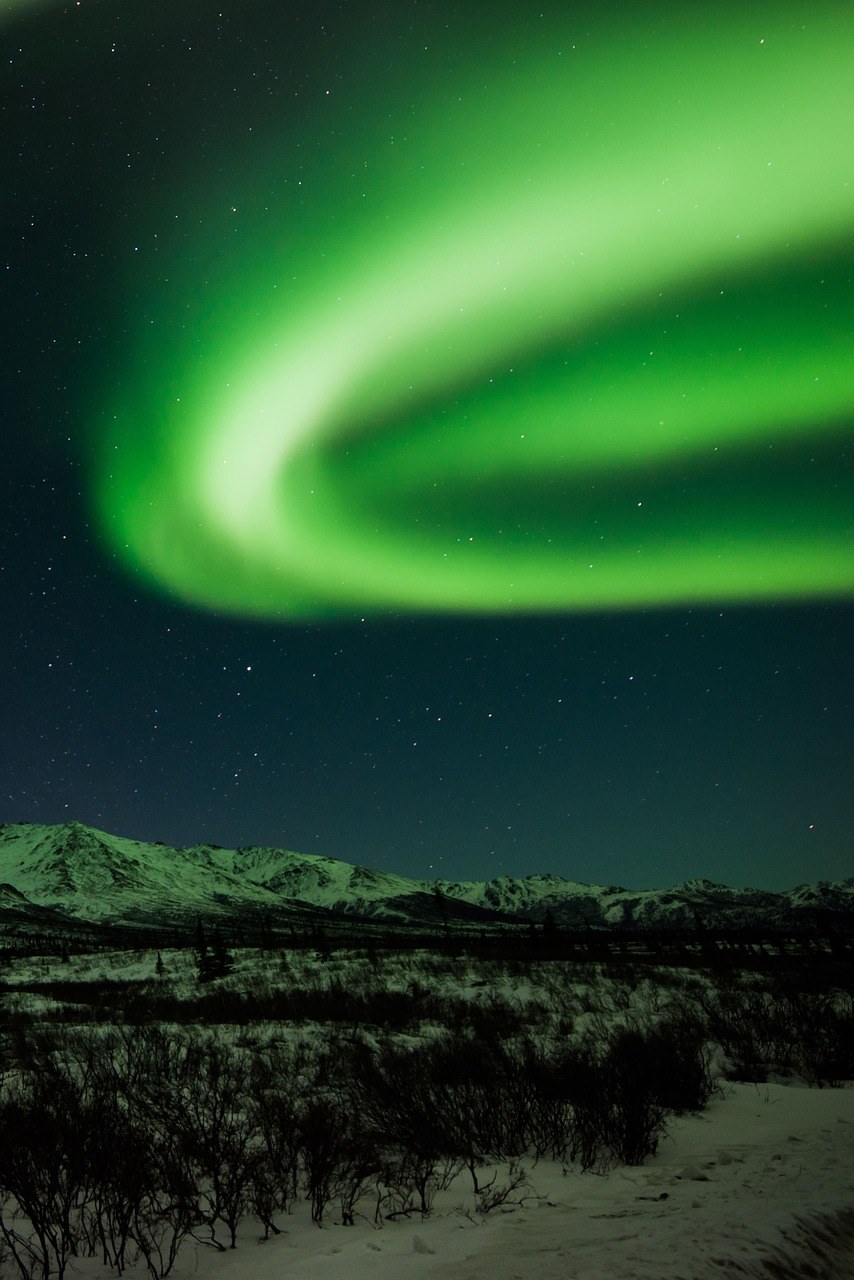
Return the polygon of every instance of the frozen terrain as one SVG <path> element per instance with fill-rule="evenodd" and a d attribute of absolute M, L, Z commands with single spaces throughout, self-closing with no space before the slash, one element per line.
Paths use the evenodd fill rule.
<path fill-rule="evenodd" d="M 471 1211 L 471 1190 L 463 1178 L 438 1197 L 433 1215 L 372 1226 L 370 1205 L 352 1228 L 331 1222 L 318 1230 L 303 1209 L 282 1221 L 283 1235 L 258 1245 L 255 1224 L 243 1231 L 237 1251 L 217 1254 L 196 1244 L 186 1246 L 174 1273 L 176 1280 L 378 1280 L 644 1280 L 706 1280 L 718 1276 L 768 1276 L 757 1264 L 781 1250 L 791 1259 L 791 1270 L 775 1274 L 849 1280 L 854 1273 L 854 1224 L 849 1220 L 847 1241 L 839 1234 L 838 1250 L 825 1246 L 827 1270 L 799 1271 L 798 1261 L 808 1257 L 817 1265 L 816 1244 L 797 1243 L 796 1220 L 854 1208 L 854 1090 L 734 1084 L 702 1114 L 677 1119 L 657 1155 L 640 1168 L 621 1168 L 600 1176 L 542 1161 L 529 1171 L 530 1188 L 522 1205 L 479 1217 Z M 85 1260 L 76 1264 L 74 1275 L 106 1277 L 110 1271 Z M 127 1273 L 135 1278 L 144 1274 L 138 1266 Z"/>
<path fill-rule="evenodd" d="M 4 908 L 20 910 L 29 903 L 87 921 L 162 924 L 203 914 L 225 918 L 239 912 L 300 919 L 317 913 L 404 924 L 490 924 L 497 921 L 540 922 L 547 916 L 565 928 L 695 929 L 699 917 L 706 928 L 826 929 L 854 919 L 854 880 L 798 886 L 786 893 L 747 888 L 734 889 L 699 878 L 667 889 L 628 890 L 619 886 L 589 885 L 558 876 L 499 877 L 488 882 L 420 881 L 321 856 L 249 846 L 232 851 L 209 845 L 180 848 L 119 837 L 73 822 L 59 825 L 11 824 L 0 827 L 0 927 Z"/>
<path fill-rule="evenodd" d="M 463 1160 L 423 1216 L 412 1199 L 394 1216 L 374 1174 L 366 1179 L 345 1226 L 338 1194 L 332 1192 L 317 1226 L 304 1189 L 272 1213 L 279 1233 L 261 1241 L 262 1221 L 247 1212 L 237 1227 L 237 1249 L 214 1250 L 200 1230 L 183 1241 L 172 1275 L 178 1280 L 420 1280 L 712 1280 L 715 1276 L 852 1280 L 854 1273 L 854 1107 L 851 974 L 848 959 L 822 956 L 774 958 L 767 973 L 708 967 L 585 964 L 532 957 L 347 948 L 325 954 L 314 948 L 235 951 L 223 976 L 203 982 L 193 947 L 53 956 L 7 956 L 1 967 L 0 1027 L 8 1033 L 5 1088 L 14 1087 L 14 1055 L 31 1035 L 53 1058 L 93 1062 L 73 1050 L 125 1033 L 130 1037 L 160 1027 L 168 1039 L 212 1046 L 250 1071 L 270 1048 L 305 1055 L 291 1096 L 297 1108 L 309 1108 L 323 1095 L 358 1098 L 360 1083 L 341 1069 L 349 1054 L 401 1051 L 408 1062 L 433 1045 L 497 1044 L 524 1057 L 526 1044 L 549 1057 L 586 1042 L 603 1052 L 594 1082 L 597 1095 L 606 1088 L 607 1048 L 633 1027 L 647 1035 L 662 1027 L 693 1028 L 712 1079 L 704 1110 L 668 1110 L 660 1135 L 637 1165 L 597 1159 L 584 1172 L 580 1160 L 537 1157 L 529 1146 L 511 1163 L 486 1153 L 475 1162 L 480 1194 Z M 85 1280 L 107 1280 L 116 1270 L 89 1256 L 72 1258 L 67 1275 Z M 380 1095 L 379 1130 L 388 1136 L 396 1099 L 388 1090 Z M 506 1103 L 504 1075 L 488 1085 L 487 1110 Z M 352 1132 L 369 1132 L 371 1123 L 351 1105 Z M 18 1279 L 12 1260 L 0 1258 L 0 1280 Z M 133 1280 L 150 1274 L 138 1260 L 124 1271 Z M 627 1065 L 632 1080 L 643 1077 L 640 1057 Z M 833 1087 L 806 1087 L 807 1078 L 836 1081 Z M 80 1128 L 71 1127 L 71 1149 L 79 1147 Z M 57 1146 L 48 1146 L 49 1161 L 58 1164 Z M 95 1111 L 102 1110 L 103 1093 L 94 1092 Z"/>

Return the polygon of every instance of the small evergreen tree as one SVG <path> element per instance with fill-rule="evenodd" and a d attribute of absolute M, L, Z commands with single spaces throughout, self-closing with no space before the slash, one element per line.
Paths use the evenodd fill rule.
<path fill-rule="evenodd" d="M 560 932 L 554 914 L 551 908 L 547 908 L 544 915 L 542 923 L 542 936 L 544 942 L 553 945 L 559 940 Z"/>
<path fill-rule="evenodd" d="M 199 951 L 197 961 L 197 974 L 199 982 L 208 982 L 215 979 L 227 976 L 232 971 L 233 961 L 218 928 L 214 928 L 211 933 L 209 946 L 206 944 L 204 951 Z"/>
<path fill-rule="evenodd" d="M 220 930 L 216 928 L 212 931 L 211 943 L 211 956 L 215 977 L 224 977 L 231 973 L 233 966 L 233 959 L 226 946 Z"/>
<path fill-rule="evenodd" d="M 331 958 L 332 948 L 328 937 L 323 927 L 319 922 L 315 922 L 312 926 L 311 931 L 312 943 L 315 953 L 317 959 L 325 961 Z"/>
<path fill-rule="evenodd" d="M 441 920 L 444 933 L 448 936 L 450 929 L 447 899 L 439 884 L 435 883 L 433 891 L 436 905 Z"/>

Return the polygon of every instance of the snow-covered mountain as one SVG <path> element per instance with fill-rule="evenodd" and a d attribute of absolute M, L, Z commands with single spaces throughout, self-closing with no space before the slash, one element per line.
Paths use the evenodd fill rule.
<path fill-rule="evenodd" d="M 203 845 L 190 851 L 116 837 L 75 823 L 52 826 L 21 824 L 0 828 L 0 882 L 6 882 L 33 903 L 59 910 L 73 917 L 94 921 L 169 921 L 188 913 L 205 914 L 221 910 L 231 902 L 269 907 L 282 906 L 280 898 L 260 884 L 235 875 L 227 867 L 214 864 L 214 851 Z"/>
<path fill-rule="evenodd" d="M 615 927 L 653 929 L 695 928 L 699 922 L 706 928 L 739 928 L 752 926 L 819 927 L 826 923 L 827 914 L 846 916 L 854 920 L 854 878 L 837 884 L 825 882 L 801 886 L 784 893 L 751 888 L 736 889 L 705 879 L 690 880 L 666 889 L 628 890 L 619 886 L 603 886 L 581 883 L 554 876 L 532 876 L 517 878 L 502 876 L 486 883 L 442 881 L 439 887 L 450 897 L 459 897 L 475 905 L 487 905 L 507 915 L 540 921 L 549 913 L 556 923 L 566 928 L 593 927 Z"/>
<path fill-rule="evenodd" d="M 199 916 L 239 916 L 283 922 L 320 915 L 372 917 L 391 922 L 434 922 L 438 915 L 434 886 L 311 854 L 255 847 L 227 850 L 209 844 L 183 848 L 122 838 L 74 822 L 60 825 L 17 824 L 0 827 L 0 880 L 18 894 L 17 905 L 26 902 L 59 911 L 77 919 L 103 923 L 167 925 Z M 449 904 L 449 914 L 453 919 L 487 922 L 496 918 L 493 909 L 462 902 Z M 0 895 L 0 921 L 5 905 Z"/>
<path fill-rule="evenodd" d="M 0 827 L 0 924 L 10 911 L 49 909 L 78 920 L 99 923 L 166 925 L 201 915 L 290 921 L 326 915 L 356 917 L 394 923 L 481 923 L 551 919 L 565 927 L 694 928 L 698 922 L 709 928 L 827 923 L 829 917 L 854 919 L 854 880 L 800 886 L 787 893 L 731 888 L 705 880 L 691 880 L 667 890 L 630 891 L 620 887 L 585 884 L 555 876 L 499 877 L 488 882 L 419 881 L 315 855 L 251 846 L 229 851 L 208 844 L 183 849 L 121 838 L 75 823 L 56 825 L 19 824 Z"/>

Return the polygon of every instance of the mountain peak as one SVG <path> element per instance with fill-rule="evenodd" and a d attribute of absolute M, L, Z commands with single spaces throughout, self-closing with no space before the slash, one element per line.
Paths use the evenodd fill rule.
<path fill-rule="evenodd" d="M 61 911 L 80 920 L 159 924 L 207 915 L 254 917 L 267 914 L 282 920 L 311 912 L 424 924 L 442 919 L 473 923 L 541 921 L 549 917 L 564 927 L 694 928 L 698 915 L 708 927 L 731 927 L 764 922 L 788 926 L 829 913 L 854 914 L 854 881 L 803 885 L 788 893 L 731 888 L 706 878 L 689 879 L 668 890 L 637 890 L 577 882 L 555 874 L 501 875 L 488 881 L 417 880 L 326 857 L 252 845 L 230 850 L 208 843 L 185 849 L 114 836 L 73 820 L 59 825 L 19 824 L 0 827 L 0 881 L 36 905 Z"/>

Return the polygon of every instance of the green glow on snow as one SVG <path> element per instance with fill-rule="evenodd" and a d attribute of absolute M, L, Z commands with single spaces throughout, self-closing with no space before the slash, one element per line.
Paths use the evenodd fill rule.
<path fill-rule="evenodd" d="M 642 31 L 622 32 L 602 19 L 575 51 L 561 29 L 527 49 L 523 30 L 514 33 L 512 74 L 497 53 L 460 77 L 456 93 L 401 106 L 406 135 L 390 142 L 375 103 L 342 114 L 347 136 L 322 163 L 323 137 L 297 198 L 283 155 L 269 155 L 280 203 L 250 225 L 212 217 L 196 251 L 175 268 L 191 305 L 180 325 L 164 311 L 153 338 L 141 335 L 119 389 L 105 388 L 112 426 L 101 443 L 99 509 L 103 530 L 131 567 L 188 601 L 225 611 L 278 617 L 428 610 L 512 612 L 630 607 L 669 603 L 838 597 L 854 592 L 854 516 L 836 465 L 854 409 L 850 233 L 854 208 L 852 14 L 843 7 L 779 5 L 769 15 L 741 7 L 646 15 Z"/>

